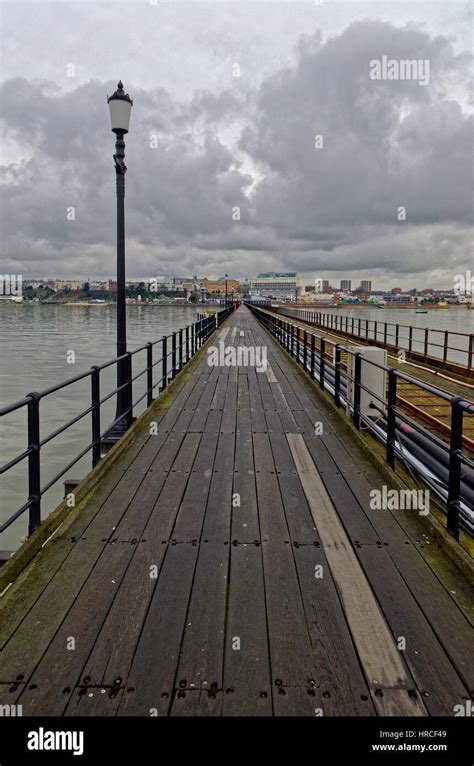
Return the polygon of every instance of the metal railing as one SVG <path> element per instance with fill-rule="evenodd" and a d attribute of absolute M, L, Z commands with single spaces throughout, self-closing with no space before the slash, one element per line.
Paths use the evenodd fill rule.
<path fill-rule="evenodd" d="M 313 380 L 318 380 L 321 389 L 331 394 L 337 406 L 344 406 L 358 431 L 363 426 L 385 446 L 385 461 L 395 470 L 397 458 L 412 476 L 423 480 L 445 503 L 447 514 L 446 526 L 450 534 L 458 541 L 460 526 L 473 536 L 474 530 L 474 461 L 463 449 L 463 418 L 474 415 L 474 403 L 468 401 L 406 374 L 394 367 L 363 358 L 363 352 L 343 346 L 284 319 L 269 311 L 247 304 L 256 317 L 286 351 L 303 367 Z M 397 386 L 399 379 L 408 382 L 450 404 L 451 410 L 450 440 L 448 444 L 411 417 L 397 405 Z M 388 378 L 386 395 L 382 397 L 365 386 L 361 381 L 362 362 L 384 371 Z M 374 410 L 374 417 L 369 417 L 361 411 L 361 391 L 367 392 L 371 398 L 371 406 Z M 344 353 L 354 357 L 353 374 L 349 374 L 349 364 L 345 371 L 340 356 Z"/>
<path fill-rule="evenodd" d="M 339 333 L 351 338 L 391 349 L 396 352 L 405 350 L 411 358 L 427 363 L 433 363 L 444 369 L 464 368 L 468 376 L 474 375 L 474 334 L 441 329 L 416 327 L 415 326 L 358 317 L 318 311 L 310 309 L 285 306 L 281 306 L 275 309 L 281 314 L 293 317 L 333 332 Z"/>
<path fill-rule="evenodd" d="M 24 407 L 27 413 L 27 448 L 0 467 L 1 476 L 26 459 L 28 463 L 28 498 L 0 527 L 1 534 L 25 512 L 29 511 L 28 535 L 32 533 L 41 523 L 41 501 L 46 492 L 88 453 L 92 453 L 92 468 L 101 460 L 101 446 L 105 437 L 118 422 L 125 419 L 127 428 L 132 424 L 134 409 L 146 399 L 147 408 L 153 401 L 155 388 L 162 392 L 234 309 L 233 305 L 149 343 L 100 365 L 95 365 L 86 371 L 41 391 L 27 394 L 24 398 L 0 409 L 0 419 Z M 87 378 L 90 378 L 90 406 L 42 439 L 40 433 L 40 405 L 48 396 Z M 91 418 L 91 441 L 66 466 L 43 485 L 41 483 L 41 458 L 42 448 L 89 414 Z M 124 413 L 110 424 L 103 434 L 101 430 L 101 407 L 118 393 L 125 388 L 127 408 Z M 101 372 L 120 363 L 125 364 L 126 373 L 126 383 L 101 397 Z M 138 372 L 133 371 L 133 359 L 141 352 L 146 352 L 146 366 Z M 133 402 L 134 384 L 145 375 L 146 379 L 145 391 Z M 158 380 L 154 380 L 154 371 L 157 366 L 161 374 Z M 156 350 L 161 348 L 161 354 L 156 359 Z"/>

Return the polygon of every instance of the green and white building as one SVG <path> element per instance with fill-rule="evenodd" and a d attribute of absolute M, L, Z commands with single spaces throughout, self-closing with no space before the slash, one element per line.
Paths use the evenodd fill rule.
<path fill-rule="evenodd" d="M 261 273 L 251 279 L 250 295 L 266 298 L 271 298 L 279 300 L 283 300 L 290 299 L 295 300 L 298 284 L 298 277 L 297 273 L 291 272 L 268 272 Z"/>

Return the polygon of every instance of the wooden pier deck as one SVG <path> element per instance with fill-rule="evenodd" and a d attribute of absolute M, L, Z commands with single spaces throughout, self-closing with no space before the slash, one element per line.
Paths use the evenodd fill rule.
<path fill-rule="evenodd" d="M 209 367 L 205 350 L 183 370 L 167 396 L 152 406 L 145 417 L 157 424 L 155 434 L 142 427 L 128 450 L 113 464 L 98 487 L 49 540 L 4 595 L 0 625 L 0 704 L 21 704 L 23 715 L 160 715 L 305 715 L 310 716 L 447 715 L 470 698 L 474 687 L 472 621 L 466 580 L 426 533 L 414 511 L 371 510 L 369 492 L 387 483 L 325 400 L 243 306 L 226 323 L 210 344 L 268 349 L 267 371 L 257 372 L 254 366 Z"/>

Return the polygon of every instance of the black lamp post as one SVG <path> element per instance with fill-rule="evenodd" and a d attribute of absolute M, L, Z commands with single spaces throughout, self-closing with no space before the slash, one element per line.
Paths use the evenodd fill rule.
<path fill-rule="evenodd" d="M 116 135 L 114 160 L 116 173 L 117 218 L 117 356 L 120 357 L 127 353 L 126 330 L 125 273 L 125 224 L 124 209 L 125 187 L 125 174 L 127 169 L 124 161 L 125 155 L 125 148 L 124 135 L 128 133 L 132 106 L 133 102 L 129 95 L 124 93 L 122 81 L 119 81 L 117 89 L 112 96 L 107 97 L 110 113 L 111 129 Z M 108 435 L 118 437 L 127 429 L 131 422 L 131 403 L 128 389 L 125 385 L 128 377 L 128 362 L 126 358 L 117 363 L 117 386 L 118 390 L 117 399 L 116 420 L 120 418 Z"/>

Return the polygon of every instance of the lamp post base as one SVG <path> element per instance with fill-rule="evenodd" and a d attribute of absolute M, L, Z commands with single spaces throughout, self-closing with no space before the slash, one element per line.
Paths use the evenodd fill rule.
<path fill-rule="evenodd" d="M 111 426 L 104 434 L 101 439 L 101 455 L 102 457 L 109 452 L 111 448 L 115 445 L 117 441 L 123 437 L 130 426 L 136 419 L 134 416 L 130 425 L 127 425 L 126 418 Z"/>

